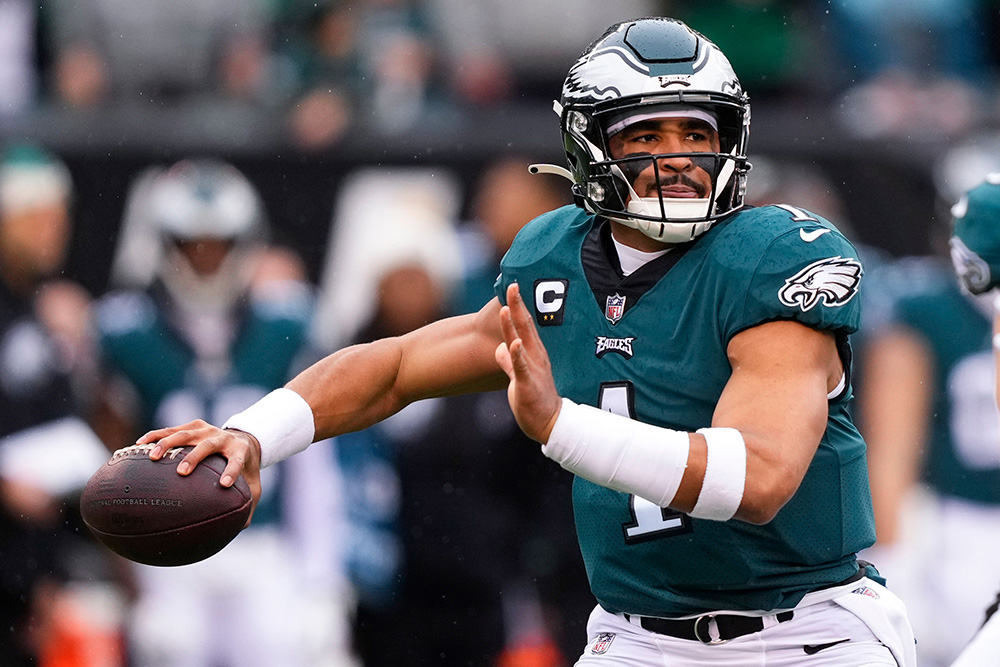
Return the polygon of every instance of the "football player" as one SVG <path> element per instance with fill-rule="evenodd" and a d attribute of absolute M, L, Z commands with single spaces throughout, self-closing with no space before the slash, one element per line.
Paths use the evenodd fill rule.
<path fill-rule="evenodd" d="M 1000 294 L 996 289 L 1000 284 L 1000 201 L 1000 173 L 992 173 L 981 183 L 962 196 L 952 210 L 954 222 L 953 235 L 950 242 L 952 259 L 960 281 L 967 291 L 975 295 L 988 295 L 993 308 L 993 340 L 994 356 L 1000 347 Z M 985 622 L 954 663 L 952 667 L 984 667 L 995 664 L 1000 653 L 1000 614 L 996 614 L 1000 600 L 999 594 L 997 600 L 987 609 Z M 1000 371 L 993 377 L 1000 378 Z M 1000 358 L 995 357 L 1000 365 Z"/>
<path fill-rule="evenodd" d="M 875 548 L 860 555 L 879 563 L 881 572 L 905 599 L 919 644 L 920 664 L 931 667 L 949 666 L 972 636 L 993 592 L 981 582 L 1000 580 L 1000 565 L 994 557 L 1000 541 L 991 538 L 1000 519 L 1000 419 L 996 405 L 992 345 L 993 310 L 989 296 L 980 294 L 989 275 L 985 263 L 956 236 L 951 243 L 955 263 L 977 294 L 961 287 L 946 256 L 907 257 L 869 271 L 867 295 L 878 295 L 865 305 L 865 327 L 860 356 L 864 389 L 859 392 L 859 413 L 869 448 L 869 465 L 878 537 Z M 954 207 L 961 225 L 980 221 L 989 198 L 979 193 Z M 949 180 L 958 182 L 963 175 L 956 171 Z"/>
<path fill-rule="evenodd" d="M 304 280 L 295 280 L 293 266 L 278 270 L 276 255 L 266 247 L 266 214 L 255 186 L 234 166 L 215 159 L 187 159 L 138 180 L 136 208 L 155 232 L 160 259 L 154 263 L 151 283 L 141 289 L 120 289 L 103 297 L 96 312 L 103 363 L 112 387 L 125 387 L 106 399 L 132 436 L 153 426 L 187 420 L 200 413 L 226 416 L 249 405 L 290 378 L 303 348 L 312 299 Z M 193 667 L 222 664 L 295 666 L 314 663 L 307 639 L 329 640 L 327 632 L 311 637 L 310 614 L 331 613 L 330 628 L 347 620 L 334 615 L 334 559 L 324 546 L 338 516 L 328 498 L 319 493 L 337 480 L 329 453 L 317 446 L 312 457 L 267 470 L 268 491 L 257 507 L 258 521 L 217 558 L 177 568 L 138 567 L 141 594 L 130 616 L 133 650 L 142 664 L 164 667 Z M 186 642 L 169 642 L 154 627 L 167 615 L 186 637 Z M 328 559 L 328 567 L 309 567 Z M 299 499 L 310 488 L 308 500 Z"/>
<path fill-rule="evenodd" d="M 363 428 L 424 397 L 505 387 L 518 424 L 550 456 L 573 474 L 577 534 L 597 604 L 589 620 L 589 642 L 577 664 L 650 665 L 914 665 L 915 648 L 903 605 L 854 554 L 875 540 L 863 442 L 846 409 L 851 396 L 848 335 L 858 327 L 861 266 L 852 245 L 827 220 L 792 206 L 744 207 L 750 110 L 748 99 L 724 54 L 709 40 L 673 18 L 649 18 L 612 25 L 571 67 L 557 105 L 569 168 L 535 165 L 534 170 L 568 176 L 576 204 L 540 216 L 522 229 L 502 262 L 495 297 L 476 314 L 445 319 L 406 335 L 337 351 L 218 428 L 200 420 L 149 432 L 141 438 L 156 459 L 169 446 L 195 445 L 177 471 L 186 474 L 211 451 L 229 458 L 224 484 L 243 474 L 259 494 L 259 470 L 304 449 L 315 439 Z"/>
<path fill-rule="evenodd" d="M 16 667 L 51 662 L 59 652 L 90 655 L 107 665 L 122 665 L 120 649 L 123 615 L 117 612 L 115 602 L 122 599 L 123 582 L 102 575 L 113 567 L 88 537 L 73 509 L 90 474 L 106 460 L 107 450 L 85 421 L 86 405 L 83 387 L 89 385 L 76 362 L 88 357 L 89 298 L 81 285 L 59 277 L 73 233 L 72 202 L 74 187 L 69 169 L 59 158 L 35 144 L 10 144 L 0 149 L 0 572 L 0 622 L 5 629 L 5 640 L 0 642 L 0 664 Z M 99 620 L 92 612 L 95 596 L 109 602 Z M 89 562 L 87 575 L 79 574 L 77 564 Z"/>

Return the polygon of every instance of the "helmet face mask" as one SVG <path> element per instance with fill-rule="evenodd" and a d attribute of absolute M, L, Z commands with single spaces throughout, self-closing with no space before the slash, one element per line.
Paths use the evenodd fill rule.
<path fill-rule="evenodd" d="M 673 243 L 688 241 L 705 232 L 714 222 L 742 206 L 746 174 L 750 168 L 745 155 L 750 116 L 749 103 L 727 59 L 713 43 L 677 20 L 651 17 L 613 26 L 583 54 L 571 69 L 564 84 L 560 105 L 562 133 L 576 202 L 589 211 L 633 227 L 658 241 Z M 686 116 L 712 119 L 718 131 L 719 149 L 713 152 L 664 154 L 635 153 L 612 157 L 608 129 L 624 126 L 623 119 Z M 705 171 L 711 182 L 711 190 L 698 199 L 671 198 L 658 192 L 655 197 L 640 197 L 633 187 L 636 174 L 651 166 L 660 184 L 667 175 L 659 160 L 688 157 L 697 168 Z"/>

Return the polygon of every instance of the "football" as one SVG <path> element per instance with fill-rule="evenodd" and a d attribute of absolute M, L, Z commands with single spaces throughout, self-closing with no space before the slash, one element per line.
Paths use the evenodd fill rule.
<path fill-rule="evenodd" d="M 137 445 L 118 450 L 89 480 L 81 496 L 81 514 L 85 523 L 98 540 L 118 554 L 135 562 L 158 566 L 178 566 L 200 561 L 218 552 L 239 534 L 250 515 L 252 500 L 250 488 L 241 476 L 231 488 L 221 487 L 220 478 L 226 464 L 225 457 L 211 454 L 187 476 L 178 475 L 175 468 L 192 447 L 170 449 L 157 462 L 148 458 L 152 445 Z"/>

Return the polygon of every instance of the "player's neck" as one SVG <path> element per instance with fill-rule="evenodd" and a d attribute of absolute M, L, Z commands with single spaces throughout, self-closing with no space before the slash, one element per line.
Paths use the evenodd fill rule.
<path fill-rule="evenodd" d="M 627 276 L 654 260 L 664 255 L 670 250 L 672 246 L 663 244 L 659 250 L 649 251 L 640 250 L 631 246 L 626 245 L 619 241 L 612 234 L 612 242 L 617 253 L 620 267 L 624 276 Z"/>

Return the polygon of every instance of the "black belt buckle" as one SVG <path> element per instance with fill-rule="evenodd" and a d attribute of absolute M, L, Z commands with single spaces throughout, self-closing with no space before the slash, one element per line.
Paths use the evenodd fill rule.
<path fill-rule="evenodd" d="M 717 614 L 706 614 L 698 617 L 694 620 L 693 629 L 694 635 L 697 640 L 708 645 L 716 645 L 728 642 L 729 638 L 712 639 L 710 632 L 710 627 Z M 718 624 L 716 621 L 716 630 L 719 631 Z"/>

